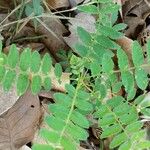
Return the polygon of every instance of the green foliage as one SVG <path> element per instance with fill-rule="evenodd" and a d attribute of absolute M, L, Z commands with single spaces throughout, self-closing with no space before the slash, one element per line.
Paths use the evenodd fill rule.
<path fill-rule="evenodd" d="M 46 90 L 50 90 L 52 86 L 51 79 L 52 74 L 51 70 L 52 66 L 52 60 L 49 54 L 45 54 L 41 60 L 41 58 L 40 54 L 36 51 L 32 52 L 29 48 L 24 49 L 22 53 L 20 55 L 17 48 L 13 43 L 10 48 L 8 55 L 6 55 L 2 52 L 1 51 L 0 58 L 1 62 L 0 63 L 0 82 L 3 87 L 4 90 L 7 91 L 14 85 L 16 85 L 17 91 L 17 92 L 19 96 L 25 93 L 29 86 L 30 84 L 31 86 L 31 90 L 33 94 L 38 94 L 43 87 Z M 62 69 L 60 65 L 56 65 L 55 72 L 56 76 L 53 76 L 60 80 L 62 73 Z"/>
<path fill-rule="evenodd" d="M 26 5 L 25 10 L 26 16 L 29 16 L 33 14 L 36 16 L 41 15 L 43 12 L 43 8 L 41 4 L 42 1 L 40 0 L 31 0 L 33 1 L 27 4 Z"/>
<path fill-rule="evenodd" d="M 40 136 L 45 140 L 45 144 L 33 144 L 33 150 L 52 150 L 56 149 L 73 150 L 78 150 L 80 145 L 80 141 L 86 141 L 89 135 L 87 131 L 89 127 L 93 125 L 90 116 L 96 121 L 103 132 L 100 136 L 101 140 L 111 137 L 112 139 L 109 146 L 111 149 L 128 150 L 140 150 L 150 148 L 150 142 L 145 138 L 146 132 L 144 128 L 144 120 L 141 120 L 141 116 L 149 119 L 150 113 L 150 103 L 149 98 L 145 98 L 145 95 L 141 95 L 135 91 L 138 89 L 145 91 L 149 83 L 148 75 L 149 75 L 145 68 L 150 66 L 150 40 L 147 44 L 147 64 L 143 55 L 143 50 L 137 41 L 133 42 L 132 49 L 132 63 L 125 52 L 115 41 L 117 39 L 123 36 L 122 30 L 126 29 L 126 25 L 121 23 L 114 25 L 116 21 L 119 6 L 113 3 L 112 0 L 96 0 L 92 3 L 84 5 L 78 7 L 80 11 L 98 16 L 95 26 L 97 32 L 90 33 L 85 29 L 81 27 L 77 27 L 77 33 L 81 41 L 75 45 L 75 51 L 69 55 L 69 70 L 71 70 L 72 76 L 72 83 L 65 86 L 66 93 L 54 93 L 54 99 L 55 103 L 49 105 L 49 113 L 44 121 L 50 128 L 40 129 Z M 41 60 L 40 54 L 36 51 L 33 52 L 29 49 L 25 49 L 19 56 L 16 46 L 12 44 L 8 55 L 3 54 L 2 49 L 2 44 L 0 44 L 0 81 L 5 91 L 8 91 L 15 81 L 17 89 L 18 95 L 22 95 L 27 89 L 30 84 L 33 95 L 36 94 L 43 88 L 48 91 L 52 88 L 51 77 L 50 79 L 51 70 L 53 70 L 56 78 L 60 81 L 62 74 L 62 66 L 57 62 L 54 69 L 52 69 L 52 58 L 46 53 Z M 41 11 L 39 6 L 40 0 L 34 1 L 26 8 L 36 15 L 40 15 Z M 119 96 L 120 89 L 124 92 L 123 96 Z M 67 57 L 66 53 L 61 55 L 61 57 Z M 67 63 L 68 61 L 63 61 L 63 63 Z"/>
<path fill-rule="evenodd" d="M 90 114 L 98 121 L 98 125 L 103 131 L 100 137 L 102 139 L 112 137 L 112 140 L 109 146 L 111 149 L 118 148 L 119 150 L 142 149 L 150 147 L 150 142 L 145 139 L 146 132 L 143 128 L 143 124 L 140 117 L 140 113 L 146 116 L 150 116 L 150 111 L 148 107 L 150 106 L 149 100 L 144 100 L 144 95 L 134 100 L 136 93 L 137 87 L 144 91 L 148 84 L 148 74 L 145 69 L 148 64 L 143 64 L 145 63 L 141 46 L 135 41 L 132 47 L 132 56 L 133 64 L 132 66 L 126 53 L 113 41 L 123 36 L 124 35 L 120 32 L 126 28 L 125 24 L 119 24 L 113 25 L 116 19 L 115 15 L 119 8 L 119 7 L 110 0 L 98 0 L 94 2 L 98 5 L 94 4 L 79 6 L 79 10 L 90 14 L 97 14 L 99 17 L 96 23 L 96 33 L 90 33 L 80 26 L 76 29 L 81 42 L 76 44 L 74 48 L 76 54 L 72 54 L 70 61 L 70 65 L 72 76 L 75 80 L 73 83 L 75 87 L 71 85 L 66 85 L 66 93 L 56 93 L 54 96 L 55 103 L 49 106 L 49 110 L 52 114 L 46 117 L 45 122 L 49 125 L 49 129 L 41 130 L 41 136 L 49 143 L 39 147 L 35 144 L 32 149 L 41 149 L 45 147 L 51 146 L 50 149 L 56 149 L 75 150 L 79 149 L 80 140 L 86 140 L 88 135 L 85 129 L 88 129 L 90 125 L 90 121 L 88 120 L 87 115 Z M 55 71 L 57 70 L 56 75 L 58 79 L 61 73 L 61 69 L 60 65 L 56 64 Z M 150 42 L 147 43 L 147 61 L 150 62 L 150 56 L 149 52 L 150 46 Z M 116 96 L 119 91 L 124 88 L 125 90 L 125 97 L 120 96 Z M 110 90 L 114 95 L 111 99 L 106 97 L 109 93 Z M 115 69 L 116 65 L 114 58 L 115 54 L 117 58 L 118 70 Z"/>
<path fill-rule="evenodd" d="M 57 103 L 49 105 L 49 111 L 53 114 L 50 116 L 45 117 L 45 121 L 48 125 L 51 128 L 42 130 L 40 134 L 47 141 L 48 139 L 50 145 L 55 149 L 59 148 L 62 149 L 62 148 L 66 150 L 75 150 L 78 146 L 79 148 L 80 140 L 85 140 L 88 136 L 87 132 L 85 129 L 89 128 L 89 122 L 86 117 L 86 116 L 81 113 L 80 111 L 90 111 L 90 113 L 93 109 L 92 105 L 89 102 L 89 94 L 81 90 L 79 86 L 75 89 L 72 85 L 66 85 L 66 89 L 67 93 L 66 94 L 60 93 L 55 93 L 54 97 Z"/>

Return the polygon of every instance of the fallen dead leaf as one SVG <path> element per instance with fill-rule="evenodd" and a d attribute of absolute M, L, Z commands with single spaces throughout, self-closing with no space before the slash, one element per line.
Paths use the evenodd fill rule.
<path fill-rule="evenodd" d="M 130 60 L 131 62 L 132 58 L 132 48 L 133 40 L 129 39 L 129 38 L 124 36 L 124 37 L 121 38 L 116 40 L 116 43 L 121 46 L 121 47 L 125 52 Z"/>
<path fill-rule="evenodd" d="M 5 93 L 3 89 L 2 90 L 2 86 L 0 86 L 0 115 L 7 111 L 15 104 L 19 97 L 17 95 L 16 88 L 12 88 L 10 91 Z"/>
<path fill-rule="evenodd" d="M 127 37 L 134 39 L 134 40 L 137 39 L 137 38 L 139 34 L 143 29 L 145 26 L 145 20 L 150 13 L 150 1 L 144 0 L 128 0 L 128 2 L 127 0 L 123 6 L 122 5 L 122 9 L 124 20 L 124 24 L 125 22 L 128 26 L 128 28 L 125 33 Z"/>
<path fill-rule="evenodd" d="M 40 104 L 38 96 L 36 96 L 32 95 L 30 91 L 27 91 L 23 96 L 19 98 L 19 99 L 16 103 L 12 108 L 2 115 L 0 117 L 0 149 L 3 150 L 17 150 L 23 146 L 24 145 L 28 143 L 32 140 L 37 129 L 39 124 L 39 122 L 41 115 L 41 111 Z"/>
<path fill-rule="evenodd" d="M 68 0 L 46 0 L 47 4 L 49 5 L 50 9 L 56 9 L 66 7 L 66 8 L 70 6 L 68 5 L 70 5 Z"/>
<path fill-rule="evenodd" d="M 56 59 L 57 59 L 57 55 L 56 54 L 58 50 L 63 49 L 68 49 L 68 47 L 64 41 L 64 38 L 63 40 L 62 35 L 68 32 L 64 26 L 59 19 L 54 18 L 50 17 L 47 20 L 47 16 L 46 18 L 38 19 L 39 24 L 37 28 L 37 30 L 36 30 L 39 35 L 43 35 L 46 37 L 41 39 L 41 41 L 44 43 L 51 53 L 55 58 Z"/>

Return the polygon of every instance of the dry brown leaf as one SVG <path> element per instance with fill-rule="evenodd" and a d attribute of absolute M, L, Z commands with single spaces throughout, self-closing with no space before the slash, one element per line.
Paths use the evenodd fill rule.
<path fill-rule="evenodd" d="M 17 95 L 16 88 L 12 88 L 10 91 L 5 93 L 3 89 L 2 90 L 2 86 L 0 86 L 0 115 L 7 111 L 15 104 L 19 97 Z"/>
<path fill-rule="evenodd" d="M 131 62 L 132 58 L 132 48 L 133 40 L 129 39 L 129 38 L 124 36 L 124 37 L 121 38 L 116 40 L 116 43 L 121 46 L 121 48 L 125 51 L 127 55 Z"/>
<path fill-rule="evenodd" d="M 46 19 L 48 18 L 43 18 L 42 20 L 38 19 L 38 20 L 40 23 L 37 29 L 37 33 L 40 35 L 43 35 L 47 37 L 44 38 L 40 40 L 46 45 L 46 46 L 50 51 L 52 55 L 56 57 L 54 58 L 57 58 L 56 54 L 58 50 L 62 49 L 66 49 L 68 48 L 62 37 L 62 35 L 66 33 L 67 31 L 63 24 L 61 23 L 59 19 L 53 18 L 49 17 L 51 18 Z"/>
<path fill-rule="evenodd" d="M 50 7 L 50 9 L 56 9 L 65 7 L 69 7 L 69 1 L 67 0 L 46 0 L 47 3 Z"/>
<path fill-rule="evenodd" d="M 78 26 L 79 28 L 79 26 L 82 27 L 89 32 L 95 32 L 95 18 L 92 16 L 88 14 L 82 13 L 80 13 L 76 15 L 74 20 L 71 20 L 69 21 L 71 25 L 69 25 L 69 29 L 71 33 L 70 36 L 66 37 L 64 37 L 65 40 L 68 45 L 73 49 L 74 49 L 74 45 L 79 42 L 80 42 L 79 38 L 76 32 Z"/>
<path fill-rule="evenodd" d="M 146 17 L 150 14 L 150 0 L 130 0 L 126 1 L 122 8 L 123 13 L 124 17 L 124 24 L 125 22 L 128 26 L 128 28 L 125 33 L 127 37 L 129 37 L 133 39 L 137 39 L 137 38 L 139 34 L 143 29 L 145 26 L 145 21 Z"/>
<path fill-rule="evenodd" d="M 38 95 L 41 97 L 48 98 L 49 99 L 53 99 L 53 96 L 55 92 L 51 90 L 52 91 L 47 92 L 45 91 L 41 91 Z"/>
<path fill-rule="evenodd" d="M 14 106 L 0 117 L 0 150 L 17 150 L 32 140 L 34 136 L 34 134 L 37 129 L 41 115 L 41 111 L 40 104 L 38 96 L 33 96 L 30 91 L 27 91 L 23 96 L 19 98 L 19 99 Z"/>

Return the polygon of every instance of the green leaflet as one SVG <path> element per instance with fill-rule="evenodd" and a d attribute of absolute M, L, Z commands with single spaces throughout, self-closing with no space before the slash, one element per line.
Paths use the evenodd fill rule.
<path fill-rule="evenodd" d="M 3 81 L 2 85 L 3 83 L 3 87 L 4 91 L 9 91 L 12 86 L 14 80 L 16 76 L 16 72 L 14 71 L 8 70 L 6 73 L 5 77 L 4 77 Z"/>
<path fill-rule="evenodd" d="M 110 56 L 106 54 L 103 56 L 102 63 L 102 68 L 103 72 L 108 73 L 106 74 L 111 74 L 113 70 L 114 66 L 114 64 Z"/>
<path fill-rule="evenodd" d="M 33 73 L 37 73 L 39 71 L 41 63 L 41 58 L 40 54 L 36 51 L 34 51 L 31 56 L 31 64 L 30 68 L 31 66 L 31 70 Z"/>
<path fill-rule="evenodd" d="M 44 79 L 44 83 L 43 84 L 44 88 L 46 91 L 50 91 L 52 87 L 52 83 L 50 77 L 45 77 Z"/>
<path fill-rule="evenodd" d="M 87 32 L 84 28 L 80 27 L 77 27 L 77 31 L 80 38 L 83 43 L 89 45 L 91 42 L 92 38 L 89 32 Z"/>
<path fill-rule="evenodd" d="M 59 134 L 57 132 L 51 131 L 51 132 L 47 129 L 41 129 L 40 132 L 41 137 L 45 139 L 46 141 L 49 140 L 47 141 L 56 143 L 57 142 L 59 138 Z"/>
<path fill-rule="evenodd" d="M 99 62 L 101 65 L 102 58 L 104 54 L 107 54 L 113 57 L 114 55 L 114 54 L 111 50 L 107 49 L 103 46 L 98 43 L 94 43 L 96 44 L 93 44 L 93 49 L 94 53 L 97 57 L 97 59 L 95 61 Z M 90 54 L 90 56 L 91 56 L 91 55 Z"/>
<path fill-rule="evenodd" d="M 132 73 L 128 71 L 124 71 L 126 72 L 121 72 L 121 74 L 122 82 L 124 86 L 126 91 L 128 92 L 134 88 L 134 77 Z"/>
<path fill-rule="evenodd" d="M 54 71 L 57 78 L 60 79 L 62 74 L 62 68 L 60 64 L 58 63 L 56 63 L 55 66 L 55 70 Z"/>
<path fill-rule="evenodd" d="M 31 84 L 31 90 L 33 94 L 35 94 L 39 93 L 41 89 L 42 81 L 41 77 L 37 75 L 36 75 L 34 76 L 33 76 Z"/>
<path fill-rule="evenodd" d="M 5 75 L 6 71 L 5 67 L 4 66 L 0 66 L 0 83 L 2 81 Z"/>
<path fill-rule="evenodd" d="M 138 96 L 134 101 L 135 106 L 136 105 L 140 105 L 138 104 L 142 103 L 143 99 L 144 101 L 145 95 L 145 94 Z"/>
<path fill-rule="evenodd" d="M 143 123 L 139 121 L 135 122 L 134 122 L 130 124 L 127 126 L 126 126 L 125 130 L 128 131 L 126 132 L 130 134 L 133 133 L 137 132 L 143 127 Z"/>
<path fill-rule="evenodd" d="M 43 11 L 43 8 L 41 6 L 41 0 L 32 0 L 34 11 L 35 15 L 41 15 Z"/>
<path fill-rule="evenodd" d="M 105 115 L 111 112 L 108 108 L 107 105 L 101 105 L 97 112 L 96 111 L 95 116 L 101 118 Z"/>
<path fill-rule="evenodd" d="M 94 5 L 86 5 L 82 6 L 78 6 L 78 10 L 82 11 L 86 13 L 93 14 L 97 14 L 98 12 L 98 8 Z"/>
<path fill-rule="evenodd" d="M 33 7 L 31 3 L 30 3 L 28 4 L 27 4 L 25 8 L 25 12 L 26 16 L 30 16 L 33 12 Z"/>
<path fill-rule="evenodd" d="M 94 89 L 98 91 L 96 92 L 99 92 L 101 97 L 101 99 L 105 98 L 107 94 L 107 89 L 105 85 L 100 83 L 97 88 L 98 89 Z M 96 84 L 97 84 L 97 83 L 96 82 Z M 96 85 L 95 84 L 95 86 L 96 86 Z"/>
<path fill-rule="evenodd" d="M 66 129 L 66 130 L 72 137 L 74 139 L 78 141 L 82 140 L 86 140 L 88 136 L 88 135 L 87 131 L 82 128 L 78 126 L 73 124 L 74 123 L 69 123 L 69 124 Z"/>
<path fill-rule="evenodd" d="M 105 5 L 105 7 L 103 7 L 100 11 L 100 13 L 105 14 L 110 14 L 114 13 L 119 10 L 120 6 L 116 4 L 112 4 L 111 2 L 111 5 Z"/>
<path fill-rule="evenodd" d="M 149 107 L 150 105 L 150 101 L 148 95 L 144 95 L 146 96 L 142 97 L 142 100 L 140 97 L 141 100 L 138 105 L 141 109 L 144 108 Z"/>
<path fill-rule="evenodd" d="M 102 135 L 101 133 L 101 138 L 105 138 L 116 134 L 121 132 L 122 131 L 122 127 L 121 129 L 120 125 L 116 124 L 111 126 L 110 126 L 106 129 L 108 130 L 103 131 Z"/>
<path fill-rule="evenodd" d="M 80 113 L 76 111 L 73 111 L 72 115 L 71 116 L 71 120 L 76 124 L 83 128 L 88 128 L 89 127 L 89 123 L 85 116 L 84 116 Z M 81 120 L 82 120 L 82 121 L 81 122 Z"/>
<path fill-rule="evenodd" d="M 109 3 L 113 1 L 111 0 L 98 0 L 98 2 L 103 3 Z"/>
<path fill-rule="evenodd" d="M 125 100 L 122 96 L 116 96 L 110 99 L 109 100 L 108 102 L 107 100 L 107 105 L 112 108 L 116 108 L 115 107 L 120 105 L 121 103 L 122 105 Z"/>
<path fill-rule="evenodd" d="M 61 105 L 57 104 L 55 105 L 49 105 L 49 110 L 56 116 L 64 120 L 66 119 L 69 113 L 69 108 L 67 108 Z"/>
<path fill-rule="evenodd" d="M 32 146 L 32 150 L 56 150 L 50 146 L 51 145 L 41 144 L 35 144 Z"/>
<path fill-rule="evenodd" d="M 119 150 L 130 150 L 131 146 L 131 141 L 128 141 L 124 143 L 119 147 Z"/>
<path fill-rule="evenodd" d="M 115 124 L 116 120 L 114 115 L 110 113 L 109 113 L 105 115 L 104 115 L 102 119 L 99 120 L 100 127 L 101 126 L 105 126 L 113 124 Z"/>
<path fill-rule="evenodd" d="M 27 74 L 21 74 L 18 76 L 17 83 L 17 93 L 19 96 L 25 93 L 29 85 L 29 79 Z"/>
<path fill-rule="evenodd" d="M 75 141 L 71 141 L 71 139 L 70 138 L 62 137 L 61 144 L 63 146 L 64 150 L 76 150 L 77 149 L 77 145 L 75 145 Z"/>
<path fill-rule="evenodd" d="M 87 56 L 89 49 L 89 48 L 85 46 L 80 44 L 76 44 L 75 47 L 75 49 L 80 56 L 83 57 Z"/>
<path fill-rule="evenodd" d="M 77 94 L 77 99 L 82 99 L 80 100 L 88 101 L 90 98 L 90 94 L 88 92 L 81 90 L 79 90 Z"/>
<path fill-rule="evenodd" d="M 150 148 L 150 141 L 143 141 L 139 143 L 137 147 L 141 149 L 146 149 Z"/>
<path fill-rule="evenodd" d="M 57 104 L 64 105 L 64 107 L 70 107 L 72 103 L 72 98 L 65 94 L 61 93 L 55 93 L 54 96 L 54 98 Z"/>
<path fill-rule="evenodd" d="M 112 85 L 112 92 L 115 93 L 119 92 L 121 90 L 122 82 L 118 82 Z"/>
<path fill-rule="evenodd" d="M 113 138 L 113 139 L 110 144 L 110 148 L 112 149 L 120 145 L 124 142 L 126 141 L 127 137 L 128 136 L 124 133 L 121 133 L 119 134 Z"/>
<path fill-rule="evenodd" d="M 131 100 L 135 97 L 137 89 L 136 91 L 136 88 L 134 88 L 132 89 L 129 91 L 128 90 L 127 100 Z"/>
<path fill-rule="evenodd" d="M 61 132 L 61 129 L 62 131 L 65 125 L 65 123 L 62 119 L 54 117 L 55 116 L 47 116 L 45 119 L 46 122 L 49 126 L 51 128 L 57 131 L 57 132 Z"/>
<path fill-rule="evenodd" d="M 121 104 L 115 107 L 113 111 L 117 116 L 121 116 L 125 114 L 130 111 L 132 107 L 130 107 L 127 103 L 123 103 L 123 105 L 121 102 Z"/>
<path fill-rule="evenodd" d="M 92 72 L 92 76 L 96 76 L 100 74 L 101 70 L 101 68 L 98 64 L 97 62 L 92 62 L 90 66 L 91 72 Z"/>
<path fill-rule="evenodd" d="M 122 49 L 118 49 L 117 51 L 118 63 L 120 70 L 123 71 L 127 69 L 128 69 L 129 65 L 128 58 L 126 54 Z"/>
<path fill-rule="evenodd" d="M 123 33 L 117 31 L 111 27 L 105 26 L 99 26 L 99 29 L 98 29 L 100 33 L 101 33 L 106 36 L 107 36 L 113 39 L 117 39 L 123 36 Z"/>
<path fill-rule="evenodd" d="M 103 35 L 97 35 L 97 37 L 95 39 L 97 42 L 99 44 L 103 47 L 110 49 L 114 49 L 118 48 L 118 45 L 107 37 Z"/>
<path fill-rule="evenodd" d="M 135 70 L 135 77 L 137 85 L 140 89 L 145 90 L 148 85 L 148 77 L 146 72 L 144 72 L 146 71 L 141 68 L 139 68 Z"/>
<path fill-rule="evenodd" d="M 138 117 L 137 113 L 132 111 L 131 111 L 127 114 L 125 114 L 119 117 L 120 119 L 120 121 L 121 123 L 126 125 L 131 123 L 137 121 Z"/>
<path fill-rule="evenodd" d="M 76 105 L 77 108 L 81 110 L 88 111 L 92 111 L 93 109 L 93 108 L 92 104 L 86 101 L 82 100 L 77 100 L 75 105 Z"/>
<path fill-rule="evenodd" d="M 41 5 L 41 0 L 33 0 L 32 3 L 30 3 L 26 4 L 25 11 L 26 16 L 30 16 L 33 12 L 35 16 L 36 15 L 37 16 L 42 14 L 44 10 L 42 6 Z"/>
<path fill-rule="evenodd" d="M 29 69 L 31 61 L 31 50 L 28 48 L 26 49 L 22 52 L 20 56 L 20 60 L 19 65 L 21 70 L 23 71 L 27 71 Z"/>
<path fill-rule="evenodd" d="M 15 68 L 18 62 L 19 54 L 18 50 L 15 44 L 12 44 L 9 51 L 7 62 L 8 64 L 11 68 Z"/>
<path fill-rule="evenodd" d="M 132 51 L 132 56 L 133 62 L 135 67 L 138 67 L 142 65 L 143 63 L 144 65 L 144 58 L 141 46 L 140 45 L 137 41 L 135 41 L 133 42 Z"/>
<path fill-rule="evenodd" d="M 114 30 L 119 31 L 124 30 L 127 26 L 127 25 L 123 23 L 120 23 L 113 26 L 113 28 Z"/>
<path fill-rule="evenodd" d="M 42 73 L 44 73 L 46 75 L 50 72 L 52 64 L 52 61 L 50 56 L 47 52 L 47 54 L 45 54 L 42 60 L 41 69 L 42 67 Z"/>
<path fill-rule="evenodd" d="M 3 48 L 2 42 L 0 39 L 0 54 L 2 51 L 2 46 Z"/>

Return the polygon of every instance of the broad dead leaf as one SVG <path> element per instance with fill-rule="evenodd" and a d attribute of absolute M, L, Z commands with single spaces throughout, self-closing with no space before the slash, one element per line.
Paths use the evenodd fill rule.
<path fill-rule="evenodd" d="M 19 99 L 14 106 L 0 117 L 0 150 L 17 150 L 32 140 L 34 136 L 34 134 L 37 129 L 41 115 L 40 103 L 38 97 L 39 96 L 33 96 L 30 91 L 28 91 L 21 97 Z"/>
<path fill-rule="evenodd" d="M 128 28 L 125 33 L 127 37 L 134 39 L 134 40 L 137 39 L 138 36 L 140 32 L 144 29 L 145 25 L 145 20 L 150 13 L 150 0 L 129 0 L 127 1 L 126 1 L 122 8 L 122 10 L 124 18 L 124 24 L 125 22 L 128 26 Z"/>
<path fill-rule="evenodd" d="M 48 48 L 55 58 L 57 58 L 56 54 L 58 50 L 62 49 L 66 49 L 68 48 L 62 37 L 63 34 L 67 33 L 67 31 L 63 24 L 59 21 L 61 20 L 51 17 L 50 16 L 47 20 L 47 16 L 46 18 L 40 19 L 38 19 L 39 23 L 37 30 L 37 32 L 39 35 L 43 35 L 46 37 L 40 40 L 46 45 L 47 49 Z"/>
<path fill-rule="evenodd" d="M 116 43 L 121 46 L 121 47 L 125 52 L 130 60 L 131 62 L 132 58 L 132 48 L 133 40 L 130 39 L 124 36 L 124 37 L 121 38 L 116 40 Z"/>
<path fill-rule="evenodd" d="M 15 104 L 19 97 L 17 95 L 16 88 L 12 88 L 10 91 L 5 93 L 1 86 L 0 87 L 0 115 L 7 111 Z"/>

